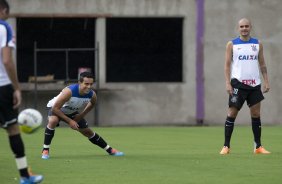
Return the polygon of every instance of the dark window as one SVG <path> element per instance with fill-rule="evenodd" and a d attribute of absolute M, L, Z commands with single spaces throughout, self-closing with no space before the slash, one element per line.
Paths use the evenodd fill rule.
<path fill-rule="evenodd" d="M 108 18 L 106 22 L 106 36 L 107 40 L 106 43 L 106 81 L 109 82 L 182 82 L 182 60 L 183 18 Z"/>
<path fill-rule="evenodd" d="M 51 49 L 66 48 L 95 48 L 95 18 L 17 18 L 17 65 L 20 82 L 26 82 L 29 76 L 34 76 L 34 42 L 37 42 L 37 48 Z M 50 74 L 54 74 L 56 80 L 66 80 L 66 56 L 65 52 L 37 52 L 38 70 L 38 76 L 44 76 Z M 85 68 L 91 68 L 94 72 L 94 51 L 71 51 L 69 54 L 69 63 L 68 74 L 70 79 L 77 79 L 78 68 L 82 67 Z"/>

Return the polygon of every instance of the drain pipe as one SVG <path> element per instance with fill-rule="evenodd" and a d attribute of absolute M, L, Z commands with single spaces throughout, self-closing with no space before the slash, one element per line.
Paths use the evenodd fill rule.
<path fill-rule="evenodd" d="M 196 121 L 197 125 L 202 126 L 204 122 L 205 109 L 204 98 L 204 0 L 196 0 L 197 11 L 196 30 Z"/>

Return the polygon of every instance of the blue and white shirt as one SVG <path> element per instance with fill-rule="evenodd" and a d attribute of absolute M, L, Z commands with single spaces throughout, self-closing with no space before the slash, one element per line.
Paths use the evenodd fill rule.
<path fill-rule="evenodd" d="M 13 37 L 13 33 L 12 29 L 8 23 L 6 21 L 0 20 L 0 86 L 4 86 L 8 84 L 11 84 L 11 82 L 9 78 L 5 68 L 3 64 L 2 57 L 2 48 L 7 46 L 10 47 L 15 48 L 15 43 Z"/>
<path fill-rule="evenodd" d="M 79 94 L 79 84 L 74 84 L 67 87 L 71 90 L 72 94 L 71 98 L 65 103 L 61 109 L 63 113 L 68 115 L 78 111 L 78 112 L 84 109 L 86 106 L 91 100 L 91 99 L 95 93 L 93 90 L 90 90 L 88 94 L 82 95 Z M 62 92 L 61 93 L 52 99 L 48 102 L 47 107 L 49 107 L 51 108 L 54 104 L 58 97 Z"/>
<path fill-rule="evenodd" d="M 239 37 L 233 40 L 232 39 L 233 47 L 233 57 L 231 73 L 231 79 L 236 79 L 242 83 L 249 86 L 253 87 L 257 86 L 261 84 L 259 65 L 258 60 L 260 46 L 259 48 L 259 42 L 258 40 L 254 38 L 250 38 L 250 40 L 248 41 L 244 41 L 239 38 Z"/>

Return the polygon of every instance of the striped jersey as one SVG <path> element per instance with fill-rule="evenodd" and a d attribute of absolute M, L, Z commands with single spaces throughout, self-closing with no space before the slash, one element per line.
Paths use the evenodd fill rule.
<path fill-rule="evenodd" d="M 78 111 L 78 112 L 85 108 L 86 106 L 91 100 L 95 92 L 92 90 L 90 90 L 88 94 L 82 95 L 79 94 L 79 84 L 73 84 L 69 86 L 68 87 L 66 87 L 70 89 L 72 94 L 70 99 L 63 105 L 61 109 L 63 113 L 68 115 Z M 51 108 L 54 104 L 58 97 L 62 92 L 61 93 L 52 99 L 48 102 L 47 107 L 49 107 Z"/>
<path fill-rule="evenodd" d="M 13 34 L 12 29 L 8 23 L 6 21 L 0 20 L 0 86 L 4 86 L 8 84 L 11 84 L 11 82 L 9 78 L 3 63 L 2 58 L 2 48 L 5 47 L 9 46 L 10 47 L 15 48 L 15 44 L 13 38 Z"/>
<path fill-rule="evenodd" d="M 253 87 L 257 86 L 261 84 L 260 75 L 259 65 L 258 61 L 259 49 L 259 42 L 258 40 L 254 38 L 250 38 L 250 40 L 249 41 L 245 41 L 241 40 L 239 37 L 233 40 L 232 39 L 233 47 L 233 57 L 231 73 L 231 79 L 236 79 L 242 83 L 249 86 Z"/>

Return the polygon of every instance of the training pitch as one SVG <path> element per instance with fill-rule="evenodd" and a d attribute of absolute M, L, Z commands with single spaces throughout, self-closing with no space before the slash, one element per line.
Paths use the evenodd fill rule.
<path fill-rule="evenodd" d="M 30 135 L 22 134 L 25 144 L 28 162 L 34 173 L 39 173 L 44 175 L 44 184 L 54 184 L 58 183 L 63 184 L 104 184 L 108 183 L 123 184 L 216 184 L 220 183 L 237 184 L 248 184 L 250 183 L 261 184 L 269 183 L 274 184 L 281 184 L 282 156 L 282 126 L 265 126 L 262 130 L 262 142 L 266 149 L 272 152 L 270 155 L 253 155 L 253 138 L 250 126 L 235 126 L 231 143 L 231 154 L 222 156 L 219 152 L 223 144 L 223 126 L 218 127 L 107 127 L 91 128 L 100 135 L 113 147 L 125 153 L 125 157 L 114 157 L 107 155 L 105 151 L 92 144 L 84 137 L 77 132 L 65 127 L 58 127 L 54 138 L 51 147 L 49 160 L 41 160 L 41 153 L 44 128 Z M 0 183 L 5 184 L 13 184 L 19 183 L 19 177 L 14 159 L 10 149 L 4 129 L 0 129 Z"/>

